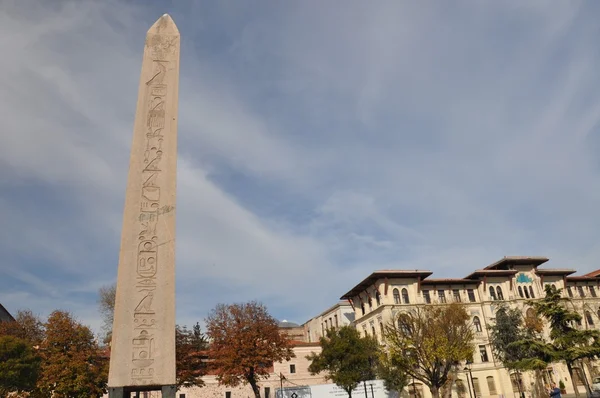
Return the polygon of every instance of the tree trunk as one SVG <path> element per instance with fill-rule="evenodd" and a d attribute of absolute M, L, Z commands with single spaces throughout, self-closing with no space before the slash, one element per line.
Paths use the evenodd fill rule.
<path fill-rule="evenodd" d="M 573 373 L 572 364 L 569 362 L 565 363 L 567 364 L 568 372 L 570 376 L 572 385 L 573 386 L 576 397 L 579 398 L 580 396 L 580 394 L 578 390 L 578 386 L 576 384 L 574 376 L 573 378 Z"/>
<path fill-rule="evenodd" d="M 447 382 L 447 388 L 444 389 L 444 398 L 451 398 L 452 396 L 452 388 L 455 382 L 456 377 L 456 373 L 452 370 L 449 374 L 449 378 Z"/>
<path fill-rule="evenodd" d="M 547 398 L 548 393 L 543 384 L 543 379 L 541 370 L 535 370 L 534 375 L 534 388 L 533 386 L 534 397 L 539 398 Z"/>
<path fill-rule="evenodd" d="M 439 398 L 439 388 L 437 387 L 430 387 L 430 391 L 432 396 L 432 398 Z"/>
<path fill-rule="evenodd" d="M 350 390 L 346 390 L 346 391 L 348 394 L 349 398 L 352 398 L 352 389 L 348 389 Z"/>

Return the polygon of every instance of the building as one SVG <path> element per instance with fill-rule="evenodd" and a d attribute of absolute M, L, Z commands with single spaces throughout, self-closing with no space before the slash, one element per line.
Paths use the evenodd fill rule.
<path fill-rule="evenodd" d="M 363 334 L 374 336 L 383 343 L 382 335 L 385 324 L 392 321 L 399 312 L 423 305 L 442 305 L 452 302 L 464 302 L 471 317 L 475 335 L 475 347 L 474 363 L 469 365 L 472 381 L 466 376 L 469 372 L 467 368 L 460 374 L 453 393 L 454 397 L 465 398 L 473 385 L 477 397 L 513 396 L 519 392 L 519 380 L 526 395 L 531 396 L 532 382 L 530 375 L 509 374 L 500 362 L 495 359 L 489 342 L 488 325 L 494 320 L 494 311 L 500 301 L 508 302 L 510 306 L 521 308 L 524 314 L 531 310 L 527 308 L 526 300 L 543 297 L 545 284 L 552 284 L 563 290 L 565 296 L 571 299 L 574 307 L 584 318 L 579 328 L 597 328 L 600 323 L 600 299 L 597 294 L 600 287 L 600 270 L 581 276 L 570 276 L 577 271 L 570 269 L 539 268 L 549 260 L 544 257 L 506 257 L 482 269 L 476 270 L 465 277 L 438 279 L 429 277 L 434 273 L 426 270 L 389 270 L 375 271 L 341 297 L 349 302 L 353 308 L 355 316 L 354 326 Z M 565 365 L 556 363 L 548 367 L 543 374 L 545 384 L 563 381 L 568 393 L 574 393 L 570 377 Z M 589 381 L 600 374 L 598 366 L 584 369 L 575 368 L 575 380 L 580 392 L 585 393 L 583 371 Z M 417 381 L 409 385 L 405 393 L 422 397 L 431 397 L 429 389 Z"/>
<path fill-rule="evenodd" d="M 305 323 L 303 325 L 304 340 L 308 342 L 318 342 L 321 337 L 325 335 L 326 330 L 333 328 L 338 328 L 344 326 L 350 325 L 354 322 L 355 312 L 351 305 L 346 301 L 341 301 L 326 310 L 317 316 L 312 318 Z"/>
<path fill-rule="evenodd" d="M 13 316 L 8 312 L 2 304 L 0 304 L 0 322 L 6 322 L 13 321 L 15 320 Z"/>
<path fill-rule="evenodd" d="M 305 340 L 304 330 L 303 326 L 297 324 L 286 320 L 282 320 L 284 321 L 279 322 L 278 325 L 280 332 L 288 335 L 290 339 L 295 341 L 304 342 Z"/>

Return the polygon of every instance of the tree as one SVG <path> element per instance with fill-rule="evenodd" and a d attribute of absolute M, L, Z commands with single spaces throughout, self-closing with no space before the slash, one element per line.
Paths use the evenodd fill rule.
<path fill-rule="evenodd" d="M 325 378 L 332 381 L 347 392 L 350 398 L 352 398 L 352 392 L 358 385 L 362 381 L 370 380 L 375 378 L 375 370 L 379 353 L 379 345 L 373 337 L 361 337 L 359 333 L 354 327 L 345 326 L 338 329 L 328 329 L 325 337 L 321 337 L 320 342 L 322 350 L 320 354 L 313 353 L 305 358 L 311 361 L 309 370 L 313 375 L 326 371 Z"/>
<path fill-rule="evenodd" d="M 180 387 L 204 386 L 204 382 L 201 378 L 206 372 L 206 364 L 203 360 L 204 354 L 208 347 L 208 342 L 205 336 L 201 331 L 199 323 L 196 323 L 191 331 L 185 326 L 181 327 L 177 324 L 176 329 L 176 340 L 177 386 Z"/>
<path fill-rule="evenodd" d="M 61 311 L 54 311 L 49 317 L 46 324 L 46 338 L 41 347 L 42 364 L 38 387 L 47 396 L 52 396 L 57 398 L 88 397 L 100 397 L 106 392 L 108 369 L 108 363 L 107 356 L 103 355 L 94 339 L 94 335 L 89 328 L 75 321 L 69 313 Z"/>
<path fill-rule="evenodd" d="M 206 319 L 207 329 L 207 334 L 211 341 L 208 353 L 220 384 L 228 386 L 236 386 L 242 383 L 249 383 L 256 397 L 260 398 L 260 391 L 257 383 L 262 378 L 267 378 L 273 362 L 277 361 L 290 360 L 295 355 L 292 349 L 291 341 L 287 335 L 280 333 L 277 322 L 268 312 L 265 306 L 255 301 L 246 303 L 229 305 L 218 304 Z"/>
<path fill-rule="evenodd" d="M 472 359 L 473 351 L 473 332 L 469 316 L 464 306 L 458 303 L 453 303 L 448 305 L 438 306 L 424 306 L 415 308 L 412 312 L 401 313 L 396 317 L 395 322 L 390 322 L 385 328 L 385 337 L 389 348 L 390 354 L 398 366 L 408 375 L 424 383 L 430 390 L 433 397 L 438 398 L 440 389 L 447 381 L 450 373 L 458 363 Z"/>
<path fill-rule="evenodd" d="M 565 361 L 572 383 L 576 396 L 580 396 L 573 375 L 573 366 L 579 360 L 587 358 L 593 358 L 600 355 L 600 331 L 587 329 L 585 330 L 580 330 L 574 327 L 572 324 L 580 322 L 582 317 L 577 312 L 569 310 L 566 305 L 570 300 L 566 298 L 562 298 L 561 290 L 552 285 L 546 285 L 545 290 L 545 297 L 537 301 L 533 301 L 529 303 L 535 309 L 538 314 L 542 316 L 548 321 L 550 329 L 550 341 L 541 346 L 553 360 L 560 360 Z M 586 376 L 582 372 L 582 377 Z"/>
<path fill-rule="evenodd" d="M 40 365 L 40 358 L 35 352 L 29 341 L 11 336 L 5 335 L 0 337 L 0 396 L 5 397 L 10 392 L 24 391 L 28 392 L 33 390 L 36 384 Z"/>
<path fill-rule="evenodd" d="M 114 316 L 114 309 L 116 294 L 116 284 L 101 287 L 98 292 L 99 297 L 98 299 L 99 311 L 101 315 L 103 322 L 102 329 L 104 333 L 104 343 L 106 344 L 110 343 L 112 335 L 112 331 Z"/>
<path fill-rule="evenodd" d="M 38 316 L 34 315 L 30 310 L 19 310 L 15 317 L 15 321 L 7 322 L 0 322 L 0 335 L 9 335 L 27 341 L 32 346 L 39 346 L 43 340 L 45 336 L 44 326 L 43 323 Z"/>
<path fill-rule="evenodd" d="M 396 391 L 399 395 L 408 383 L 407 375 L 395 358 L 387 351 L 380 350 L 377 372 L 379 378 L 383 380 L 386 390 L 391 391 Z"/>

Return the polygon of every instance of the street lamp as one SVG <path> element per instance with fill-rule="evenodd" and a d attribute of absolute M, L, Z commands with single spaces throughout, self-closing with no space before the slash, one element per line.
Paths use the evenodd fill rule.
<path fill-rule="evenodd" d="M 471 366 L 472 362 L 468 360 L 467 359 L 466 364 L 466 365 L 464 369 L 465 372 L 468 372 L 467 381 L 469 386 L 469 390 L 470 396 L 471 398 L 474 396 L 473 395 L 477 398 L 475 387 L 471 370 Z M 473 393 L 471 396 L 471 389 L 472 388 Z M 470 383 L 469 380 L 469 375 L 470 377 Z"/>

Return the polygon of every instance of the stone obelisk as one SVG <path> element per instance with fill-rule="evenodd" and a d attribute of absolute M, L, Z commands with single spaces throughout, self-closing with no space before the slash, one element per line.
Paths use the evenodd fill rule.
<path fill-rule="evenodd" d="M 162 397 L 175 397 L 175 224 L 178 90 L 180 45 L 180 37 L 177 27 L 169 15 L 165 14 L 157 20 L 147 33 L 144 50 L 126 193 L 118 271 L 108 386 L 110 397 L 128 397 L 131 391 L 162 390 Z"/>

